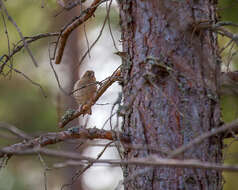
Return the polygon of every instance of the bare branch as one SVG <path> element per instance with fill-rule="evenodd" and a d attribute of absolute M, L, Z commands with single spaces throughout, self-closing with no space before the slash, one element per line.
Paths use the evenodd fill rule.
<path fill-rule="evenodd" d="M 87 50 L 84 54 L 79 62 L 79 65 L 81 65 L 81 64 L 89 53 L 90 53 L 91 50 L 98 41 L 100 38 L 102 34 L 106 24 L 107 20 L 108 20 L 111 6 L 112 0 L 110 0 L 109 7 L 107 11 L 107 13 L 105 18 L 101 29 L 97 37 L 93 43 L 92 44 Z"/>
<path fill-rule="evenodd" d="M 94 163 L 95 162 L 90 162 L 86 167 L 81 170 L 77 171 L 75 175 L 73 177 L 71 183 L 63 185 L 61 189 L 63 189 L 63 188 L 74 184 L 83 173 L 91 167 Z M 101 159 L 100 158 L 106 150 L 113 142 L 112 140 L 111 142 L 109 142 L 99 154 L 96 159 L 97 160 Z"/>
<path fill-rule="evenodd" d="M 0 122 L 0 128 L 1 128 L 5 129 L 9 131 L 15 135 L 21 138 L 22 139 L 29 139 L 32 137 L 30 136 L 23 131 L 14 126 L 4 122 Z"/>
<path fill-rule="evenodd" d="M 126 165 L 149 166 L 158 167 L 160 166 L 186 168 L 211 169 L 221 171 L 238 171 L 238 166 L 233 166 L 221 165 L 207 162 L 203 162 L 196 160 L 187 160 L 165 159 L 159 158 L 153 155 L 146 158 L 135 159 L 129 160 L 122 160 L 118 159 L 112 160 L 108 159 L 100 160 L 82 156 L 74 152 L 60 151 L 53 150 L 42 148 L 41 147 L 51 144 L 54 144 L 63 141 L 67 139 L 82 138 L 93 139 L 104 139 L 113 140 L 117 132 L 111 131 L 102 130 L 95 128 L 88 129 L 78 128 L 72 128 L 66 131 L 49 133 L 27 141 L 22 142 L 0 149 L 0 157 L 16 155 L 29 155 L 42 154 L 50 156 L 58 157 L 77 160 L 81 160 L 80 164 L 84 163 L 91 165 L 97 163 L 102 163 L 109 164 L 117 166 L 122 165 Z M 200 142 L 207 137 L 223 132 L 238 126 L 238 119 L 233 122 L 225 125 L 215 130 L 205 134 L 195 139 L 192 144 L 190 143 L 189 147 L 187 146 L 184 148 L 189 148 Z M 120 133 L 120 140 L 128 143 L 128 137 L 126 137 Z M 187 150 L 183 148 L 183 151 Z M 181 149 L 179 153 L 182 153 Z"/>
<path fill-rule="evenodd" d="M 3 2 L 1 1 L 3 0 L 0 0 L 0 7 L 5 13 L 8 18 L 8 19 L 15 27 L 20 37 L 24 44 L 24 48 L 25 47 L 33 62 L 36 67 L 38 67 L 37 61 L 35 59 L 30 49 L 26 40 L 25 40 L 23 35 L 20 29 L 17 25 L 16 23 L 8 13 L 8 12 Z"/>
<path fill-rule="evenodd" d="M 97 163 L 106 164 L 110 164 L 114 166 L 124 165 L 128 165 L 145 166 L 159 167 L 164 166 L 162 167 L 181 168 L 189 168 L 200 169 L 215 170 L 222 171 L 237 172 L 238 170 L 238 166 L 236 165 L 223 165 L 207 162 L 203 162 L 198 160 L 190 159 L 183 160 L 158 158 L 157 156 L 152 155 L 148 157 L 128 160 L 114 159 L 96 159 L 88 157 L 82 156 L 79 154 L 74 152 L 60 151 L 53 150 L 42 148 L 35 148 L 37 149 L 33 149 L 24 151 L 13 151 L 9 152 L 5 151 L 5 155 L 8 154 L 23 155 L 27 155 L 44 154 L 50 156 L 58 157 L 77 160 L 82 162 L 78 162 L 79 165 L 86 164 Z M 74 167 L 75 165 L 76 167 L 77 162 L 72 162 Z M 70 162 L 68 162 L 68 167 L 70 164 Z"/>
<path fill-rule="evenodd" d="M 29 44 L 33 42 L 42 38 L 57 36 L 60 34 L 56 32 L 57 33 L 48 33 L 40 34 L 30 37 L 24 37 L 25 41 L 27 41 L 28 45 Z M 1 65 L 0 69 L 0 73 L 2 72 L 5 65 L 16 53 L 20 52 L 20 51 L 24 46 L 24 44 L 20 45 L 17 45 L 12 51 L 9 55 L 5 55 L 6 58 L 2 65 Z M 22 40 L 18 42 L 19 43 L 23 42 L 22 41 Z"/>
<path fill-rule="evenodd" d="M 202 21 L 194 23 L 193 26 L 194 31 L 199 30 L 205 29 L 209 29 L 223 36 L 225 36 L 233 40 L 236 44 L 238 47 L 238 34 L 234 34 L 230 32 L 226 29 L 223 27 L 221 26 L 233 26 L 237 27 L 238 25 L 238 24 L 237 24 L 230 22 L 219 22 L 215 24 L 210 24 L 210 21 L 208 20 L 204 20 L 206 21 Z"/>
<path fill-rule="evenodd" d="M 84 34 L 87 46 L 88 52 L 89 59 L 91 57 L 90 52 L 89 46 L 89 42 L 86 30 L 86 26 L 84 23 L 83 27 L 84 25 Z"/>
<path fill-rule="evenodd" d="M 1 12 L 3 22 L 6 36 L 7 40 L 8 48 L 8 55 L 10 55 L 10 41 L 8 32 L 5 19 L 4 14 Z"/>
<path fill-rule="evenodd" d="M 44 90 L 40 84 L 34 81 L 25 74 L 22 72 L 12 67 L 14 66 L 6 64 L 6 66 L 10 68 L 15 72 L 21 75 L 26 79 L 32 83 L 34 85 L 40 88 L 41 91 L 44 97 L 46 98 L 47 96 Z"/>
<path fill-rule="evenodd" d="M 212 136 L 222 133 L 228 133 L 223 136 L 226 136 L 228 134 L 229 130 L 231 130 L 238 127 L 238 119 L 237 119 L 232 122 L 227 124 L 225 124 L 218 128 L 212 129 L 212 130 L 205 133 L 197 137 L 193 140 L 187 144 L 180 147 L 173 151 L 169 154 L 168 158 L 173 158 L 181 154 L 187 150 L 188 150 L 196 145 L 200 143 L 204 140 Z M 236 130 L 237 132 L 237 129 Z"/>
<path fill-rule="evenodd" d="M 52 62 L 52 58 L 50 56 L 50 45 L 48 45 L 49 60 L 50 65 L 52 70 L 54 74 L 59 88 L 64 94 L 68 96 L 70 94 L 66 92 L 61 85 L 60 82 L 58 75 L 54 67 Z"/>
<path fill-rule="evenodd" d="M 102 156 L 106 150 L 113 142 L 112 140 L 111 142 L 107 143 L 103 149 L 98 155 L 96 159 L 99 160 Z M 81 176 L 84 172 L 90 168 L 94 163 L 91 163 L 89 164 L 81 171 L 77 174 L 76 173 L 76 177 L 75 175 L 76 179 Z M 73 180 L 75 180 L 74 178 Z"/>
<path fill-rule="evenodd" d="M 236 165 L 234 166 L 230 165 L 221 165 L 208 162 L 202 162 L 198 160 L 187 159 L 187 160 L 167 159 L 159 158 L 155 156 L 151 156 L 147 158 L 146 158 L 127 160 L 129 161 L 116 159 L 114 160 L 105 159 L 97 160 L 96 161 L 96 158 L 94 163 L 105 163 L 115 165 L 123 164 L 124 165 L 128 165 L 128 164 L 140 166 L 151 166 L 158 167 L 162 166 L 176 168 L 187 168 L 208 169 L 212 169 L 220 171 L 224 171 L 237 172 L 238 170 L 238 166 Z M 62 164 L 54 164 L 54 168 L 62 168 L 66 166 L 75 166 L 84 165 L 85 163 L 86 162 L 79 161 L 75 161 L 71 160 L 73 161 L 67 161 L 66 163 Z M 138 174 L 133 177 L 135 177 L 146 172 L 150 171 L 150 169 L 146 169 L 148 170 L 143 170 Z M 131 180 L 131 178 L 128 179 Z M 126 181 L 128 181 L 127 178 Z"/>
<path fill-rule="evenodd" d="M 63 54 L 67 40 L 72 31 L 74 30 L 83 23 L 93 16 L 94 13 L 99 5 L 108 0 L 94 0 L 90 7 L 85 10 L 69 24 L 68 24 L 64 27 L 63 28 L 60 36 L 58 39 L 57 45 L 58 43 L 59 45 L 59 47 L 56 46 L 55 50 L 58 49 L 58 51 L 56 57 L 55 64 L 60 64 Z"/>
<path fill-rule="evenodd" d="M 90 160 L 90 158 L 88 157 L 82 156 L 81 154 L 74 152 L 66 151 L 65 149 L 64 151 L 49 149 L 45 148 L 35 147 L 36 148 L 31 148 L 33 149 L 28 148 L 25 150 L 13 150 L 15 149 L 10 150 L 0 149 L 0 156 L 2 157 L 6 157 L 10 158 L 12 155 L 23 156 L 27 156 L 36 155 L 40 154 L 52 157 L 54 157 L 66 159 L 83 160 Z"/>
<path fill-rule="evenodd" d="M 10 37 L 9 36 L 7 27 L 4 15 L 2 11 L 1 12 L 2 18 L 5 30 L 5 32 L 7 40 L 8 48 L 8 56 L 6 56 L 6 58 L 9 57 L 11 49 L 10 51 L 11 48 L 10 45 Z M 12 59 L 10 59 L 10 65 L 12 65 Z M 2 70 L 2 69 L 1 67 L 0 70 L 0 74 Z M 11 73 L 13 73 L 11 71 L 13 70 L 8 71 Z M 11 75 L 10 76 L 11 78 Z"/>
<path fill-rule="evenodd" d="M 50 144 L 55 144 L 66 140 L 73 139 L 82 139 L 80 138 L 89 139 L 104 139 L 111 140 L 111 141 L 115 139 L 116 135 L 115 131 L 110 131 L 93 128 L 86 129 L 82 128 L 73 127 L 65 131 L 59 132 L 54 132 L 48 133 L 32 139 L 5 147 L 1 149 L 0 150 L 0 157 L 3 157 L 5 153 L 6 154 L 10 156 L 14 154 L 24 154 L 25 150 L 25 154 L 30 153 L 36 152 L 41 153 L 36 148 L 42 147 L 46 146 Z M 120 136 L 120 140 L 123 142 L 128 142 L 129 140 L 127 136 L 126 136 L 121 133 Z"/>
<path fill-rule="evenodd" d="M 114 47 L 118 52 L 119 50 L 116 44 L 112 30 L 111 26 L 110 17 L 109 15 L 108 18 L 108 24 L 110 35 L 112 39 Z M 105 7 L 109 10 L 106 11 L 110 11 L 110 9 L 108 9 L 108 7 Z M 110 8 L 110 6 L 109 7 Z"/>

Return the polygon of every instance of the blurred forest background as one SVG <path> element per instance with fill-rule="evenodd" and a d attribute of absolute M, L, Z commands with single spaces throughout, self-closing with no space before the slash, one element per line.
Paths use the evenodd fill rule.
<path fill-rule="evenodd" d="M 59 89 L 54 75 L 49 63 L 48 49 L 49 43 L 54 41 L 50 38 L 45 38 L 30 44 L 30 47 L 36 59 L 39 64 L 39 68 L 35 68 L 27 52 L 24 50 L 17 54 L 11 61 L 15 68 L 24 73 L 43 87 L 48 97 L 44 97 L 38 87 L 34 85 L 19 74 L 14 72 L 8 73 L 9 69 L 5 69 L 6 76 L 0 74 L 0 120 L 16 126 L 28 133 L 35 135 L 50 131 L 59 131 L 57 124 L 65 109 L 68 109 L 70 104 L 65 101 L 74 101 L 72 97 L 68 100 L 63 96 Z M 57 4 L 56 0 L 47 0 L 43 1 L 31 0 L 24 0 L 18 1 L 8 0 L 4 2 L 7 9 L 12 18 L 16 21 L 24 36 L 33 36 L 37 34 L 49 32 L 56 32 L 70 20 L 74 17 L 70 12 L 64 11 L 60 15 L 55 16 L 62 8 Z M 37 156 L 13 157 L 5 168 L 1 169 L 0 174 L 0 190 L 19 190 L 44 189 L 44 167 Z M 80 69 L 80 74 L 89 69 L 93 69 L 96 73 L 97 82 L 107 77 L 117 68 L 120 63 L 120 58 L 113 53 L 117 51 L 111 39 L 107 26 L 101 38 L 91 52 Z M 69 48 L 60 66 L 54 66 L 59 76 L 60 81 L 63 87 L 67 90 L 72 89 L 72 82 L 78 74 L 77 64 L 81 58 L 77 55 L 84 53 L 87 49 L 87 42 L 83 27 L 80 28 L 81 33 L 77 41 L 77 51 L 72 53 L 72 49 Z M 117 184 L 122 177 L 121 168 L 96 167 L 87 171 L 84 175 L 84 182 L 85 189 L 101 190 L 114 189 Z M 116 100 L 120 91 L 120 87 L 116 84 L 98 101 L 99 105 L 94 105 L 93 113 L 88 122 L 88 126 L 103 126 L 103 124 L 110 114 L 111 107 Z M 10 23 L 0 10 L 0 56 L 8 53 L 8 42 L 4 25 L 6 24 L 8 31 L 11 48 L 15 46 L 20 39 L 15 27 Z M 238 118 L 238 95 L 231 94 L 227 94 L 221 97 L 221 104 L 223 119 L 226 123 Z M 238 24 L 238 0 L 219 0 L 218 12 L 221 21 L 231 21 Z M 106 10 L 105 6 L 100 6 L 96 12 L 95 17 L 85 24 L 85 28 L 90 45 L 95 40 L 101 28 L 106 14 Z M 228 139 L 224 148 L 224 158 L 225 163 L 238 164 L 238 143 L 233 139 Z M 229 69 L 238 70 L 237 46 L 234 46 L 225 50 L 222 54 L 223 70 L 226 71 L 228 63 L 230 65 Z M 47 172 L 48 188 L 52 190 L 60 188 L 62 184 L 67 183 L 65 179 L 65 170 L 54 170 Z M 119 38 L 120 40 L 119 14 L 114 1 L 110 14 L 110 20 L 117 46 L 120 47 Z M 225 185 L 225 190 L 232 190 L 237 189 L 238 183 L 238 173 L 224 173 Z M 0 145 L 2 146 L 19 141 L 14 136 L 1 129 L 0 134 Z M 220 36 L 218 41 L 221 48 L 230 40 Z M 115 150 L 111 150 L 105 154 L 110 158 L 118 157 Z M 92 154 L 96 155 L 97 149 L 88 149 L 83 154 Z M 229 28 L 234 34 L 238 32 L 238 28 L 233 27 Z M 55 158 L 46 158 L 47 163 L 53 163 Z M 98 172 L 103 172 L 103 177 L 109 180 L 101 179 Z M 76 16 L 79 9 L 72 10 Z M 100 103 L 109 103 L 109 105 L 100 105 Z M 67 61 L 72 62 L 67 67 Z M 62 148 L 59 143 L 56 148 Z M 78 35 L 76 30 L 73 35 Z M 86 123 L 85 118 L 81 122 Z"/>

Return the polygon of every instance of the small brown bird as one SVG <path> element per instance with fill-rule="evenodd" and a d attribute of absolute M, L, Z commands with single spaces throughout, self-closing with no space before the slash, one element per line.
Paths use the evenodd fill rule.
<path fill-rule="evenodd" d="M 94 75 L 94 71 L 89 70 L 84 73 L 84 75 L 75 83 L 74 88 L 74 94 L 73 94 L 75 99 L 79 105 L 81 109 L 84 105 L 92 103 L 92 101 L 95 97 L 97 90 L 96 79 Z M 85 113 L 91 115 L 91 108 Z"/>

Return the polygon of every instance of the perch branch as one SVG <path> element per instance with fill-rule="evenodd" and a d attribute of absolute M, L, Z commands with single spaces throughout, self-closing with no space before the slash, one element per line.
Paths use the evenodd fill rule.
<path fill-rule="evenodd" d="M 5 147 L 0 149 L 0 157 L 2 157 L 6 155 L 9 156 L 16 154 L 32 154 L 42 147 L 52 144 L 55 144 L 66 140 L 73 139 L 92 139 L 90 140 L 96 139 L 100 139 L 115 140 L 116 134 L 116 132 L 112 130 L 103 130 L 95 128 L 84 129 L 84 128 L 77 127 L 73 127 L 65 131 L 47 133 L 38 137 L 31 139 Z M 128 137 L 120 133 L 120 140 L 123 142 L 127 142 L 129 141 Z"/>
<path fill-rule="evenodd" d="M 90 107 L 96 103 L 96 102 L 103 94 L 114 82 L 119 80 L 121 74 L 120 69 L 118 69 L 106 80 L 98 90 L 96 96 L 91 103 L 81 107 L 81 109 L 74 112 L 68 117 L 67 117 L 60 122 L 59 124 L 59 128 L 62 128 L 71 121 L 83 114 L 85 114 Z"/>

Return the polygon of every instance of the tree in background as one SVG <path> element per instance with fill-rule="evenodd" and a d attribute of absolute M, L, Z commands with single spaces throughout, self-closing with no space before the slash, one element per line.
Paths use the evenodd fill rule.
<path fill-rule="evenodd" d="M 60 129 L 64 127 L 69 123 L 80 116 L 86 114 L 89 110 L 114 82 L 118 81 L 123 87 L 122 95 L 111 108 L 118 107 L 117 122 L 121 116 L 123 121 L 121 126 L 118 122 L 111 124 L 112 113 L 109 117 L 111 129 L 107 130 L 78 126 L 58 132 L 44 134 L 39 137 L 29 138 L 22 132 L 16 133 L 28 141 L 3 147 L 0 155 L 5 161 L 18 154 L 44 154 L 50 156 L 54 156 L 66 159 L 63 166 L 72 166 L 85 165 L 84 169 L 80 171 L 79 176 L 94 164 L 99 163 L 105 163 L 122 167 L 124 180 L 117 186 L 118 190 L 123 184 L 125 189 L 223 189 L 222 171 L 238 171 L 237 166 L 230 166 L 222 165 L 222 158 L 223 138 L 234 137 L 237 132 L 238 120 L 225 125 L 221 120 L 220 105 L 221 87 L 225 86 L 233 92 L 236 87 L 237 79 L 237 73 L 230 70 L 230 61 L 225 72 L 221 73 L 221 52 L 237 44 L 236 35 L 227 30 L 226 26 L 238 26 L 234 23 L 220 21 L 217 17 L 217 1 L 186 1 L 150 0 L 146 1 L 136 0 L 119 0 L 118 5 L 121 19 L 120 23 L 122 35 L 122 50 L 115 53 L 122 58 L 122 64 L 111 76 L 100 82 L 96 82 L 99 86 L 96 96 L 87 104 L 83 105 L 77 110 L 67 110 L 59 124 Z M 82 8 L 82 1 L 58 1 L 64 10 L 71 11 L 76 5 L 81 7 L 80 15 L 74 18 L 63 27 L 60 32 L 43 34 L 29 38 L 24 38 L 13 20 L 9 17 L 9 21 L 13 23 L 21 36 L 21 44 L 15 47 L 1 58 L 1 71 L 4 75 L 4 67 L 9 67 L 12 71 L 19 72 L 8 62 L 20 49 L 25 48 L 35 66 L 37 63 L 28 45 L 41 38 L 57 36 L 57 42 L 55 48 L 55 55 L 52 60 L 56 64 L 60 64 L 64 53 L 65 45 L 73 31 L 92 17 L 97 8 L 106 1 L 94 0 L 91 5 Z M 105 139 L 110 141 L 96 158 L 84 157 L 77 153 L 64 150 L 58 151 L 52 149 L 42 148 L 49 144 L 54 144 L 68 140 L 83 139 Z M 100 159 L 106 149 L 113 144 L 116 146 L 121 157 L 115 160 L 108 160 Z M 224 36 L 230 40 L 222 49 L 218 47 L 217 34 Z M 106 7 L 107 12 L 104 24 L 110 19 L 109 14 L 112 1 Z M 6 8 L 1 0 L 0 1 L 2 13 L 9 16 Z M 87 49 L 89 50 L 96 44 L 97 40 Z M 12 130 L 7 124 L 1 123 L 5 127 Z M 51 166 L 57 169 L 57 164 Z M 73 95 L 74 91 L 67 95 Z M 53 72 L 58 79 L 57 73 Z"/>

